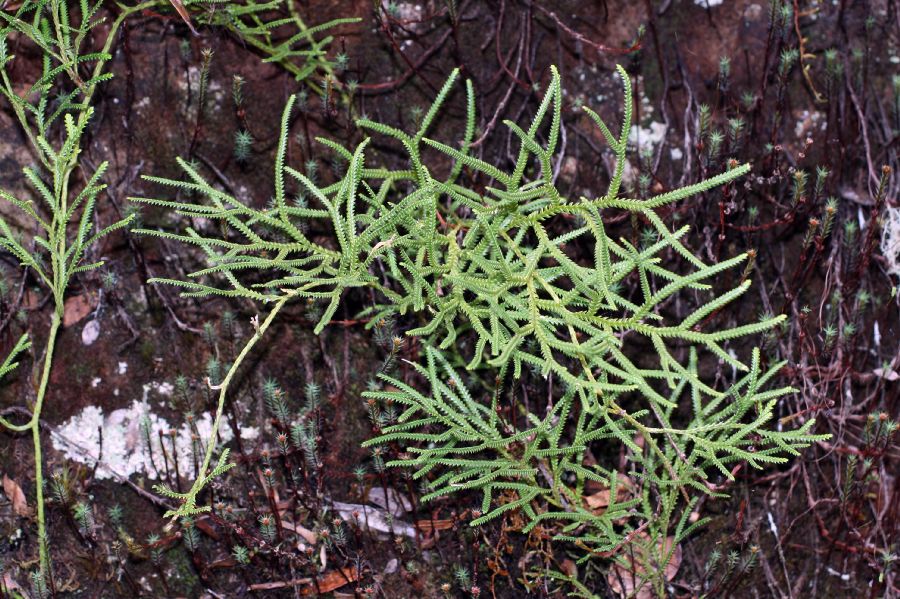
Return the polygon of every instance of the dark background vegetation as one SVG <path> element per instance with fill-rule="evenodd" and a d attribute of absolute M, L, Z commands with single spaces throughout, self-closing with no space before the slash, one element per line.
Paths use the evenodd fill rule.
<path fill-rule="evenodd" d="M 895 1 L 703 0 L 479 1 L 403 3 L 391 7 L 361 0 L 299 3 L 310 24 L 341 16 L 360 16 L 363 22 L 341 28 L 331 49 L 350 58 L 338 84 L 358 81 L 351 107 L 311 94 L 292 122 L 288 161 L 330 178 L 331 153 L 312 140 L 320 134 L 350 145 L 363 139 L 351 117 L 361 115 L 411 129 L 454 66 L 474 81 L 480 118 L 477 155 L 494 164 L 510 164 L 518 145 L 501 120 L 527 123 L 556 64 L 564 81 L 566 158 L 560 163 L 559 184 L 571 197 L 603 193 L 613 160 L 598 131 L 582 114 L 578 105 L 590 105 L 609 122 L 619 122 L 621 94 L 613 66 L 620 62 L 634 79 L 639 134 L 631 160 L 631 193 L 649 196 L 724 170 L 729 159 L 750 162 L 754 169 L 731 196 L 709 193 L 665 210 L 666 221 L 692 224 L 687 245 L 711 262 L 753 248 L 752 291 L 713 318 L 724 327 L 769 314 L 787 313 L 786 325 L 761 339 L 768 355 L 790 361 L 777 382 L 798 389 L 778 407 L 785 427 L 816 416 L 817 431 L 833 434 L 784 467 L 760 471 L 738 466 L 735 482 L 714 481 L 732 497 L 701 502 L 712 523 L 687 542 L 670 590 L 677 597 L 895 597 L 900 491 L 896 445 L 876 439 L 875 428 L 898 417 L 900 309 L 889 272 L 892 257 L 882 254 L 880 223 L 898 203 L 896 171 L 900 144 L 900 5 Z M 311 596 L 341 576 L 351 581 L 332 592 L 339 597 L 464 597 L 477 585 L 482 596 L 523 597 L 527 578 L 534 596 L 564 596 L 565 591 L 527 574 L 546 566 L 569 567 L 570 557 L 538 536 L 516 534 L 515 514 L 476 530 L 466 526 L 478 498 L 461 496 L 432 503 L 403 518 L 422 523 L 416 539 L 349 527 L 344 546 L 329 546 L 326 570 L 287 533 L 279 551 L 260 551 L 248 567 L 236 564 L 231 546 L 262 547 L 256 519 L 280 500 L 312 531 L 328 528 L 333 517 L 322 510 L 332 500 L 362 504 L 371 487 L 393 488 L 415 501 L 418 489 L 399 472 L 378 474 L 361 442 L 373 434 L 361 393 L 387 353 L 356 315 L 367 299 L 352 296 L 320 337 L 312 335 L 314 306 L 297 306 L 277 324 L 245 369 L 229 409 L 229 423 L 259 427 L 261 437 L 236 444 L 237 471 L 214 489 L 215 500 L 243 511 L 229 520 L 220 512 L 196 523 L 197 547 L 189 552 L 181 532 L 166 530 L 146 480 L 98 481 L 91 466 L 72 464 L 48 449 L 48 472 L 70 470 L 73 502 L 89 502 L 97 523 L 87 535 L 78 530 L 69 504 L 50 503 L 49 520 L 58 594 L 89 597 Z M 141 14 L 126 24 L 114 46 L 114 80 L 99 89 L 87 163 L 110 160 L 109 190 L 99 207 L 101 223 L 134 209 L 125 197 L 158 192 L 138 175 L 177 176 L 175 156 L 195 160 L 223 186 L 263 206 L 269 199 L 278 121 L 286 99 L 304 86 L 221 29 L 202 28 L 196 37 L 174 12 Z M 46 414 L 46 434 L 90 404 L 111 411 L 141 398 L 148 381 L 188 381 L 187 405 L 201 413 L 214 402 L 204 383 L 211 356 L 226 364 L 248 334 L 251 303 L 187 299 L 145 282 L 149 276 L 183 277 L 201 258 L 165 241 L 117 234 L 100 248 L 109 268 L 78 280 L 72 296 L 82 296 L 101 325 L 100 339 L 87 349 L 82 343 L 83 319 L 61 333 Z M 293 405 L 301 405 L 305 383 L 321 384 L 320 463 L 314 475 L 296 485 L 264 451 L 275 451 L 277 431 L 262 406 L 263 380 L 275 378 Z M 49 309 L 38 286 L 4 254 L 0 325 L 4 348 L 27 329 L 41 340 Z M 0 557 L 9 581 L 26 586 L 25 570 L 37 551 L 31 523 L 0 499 Z M 32 160 L 5 105 L 0 113 L 0 185 L 21 189 L 20 168 Z M 32 496 L 30 439 L 0 434 L 0 469 Z M 463 127 L 463 94 L 452 95 L 434 138 L 457 140 Z M 198 120 L 198 72 L 204 49 L 212 49 L 209 107 Z M 11 409 L 31 393 L 24 370 L 4 387 L 0 409 Z M 582 571 L 597 596 L 612 598 L 600 560 Z M 24 45 L 13 73 L 29 81 L 39 57 Z M 143 209 L 143 225 L 173 229 L 177 223 L 163 211 Z M 245 127 L 254 138 L 247 160 L 235 159 L 234 135 Z M 243 112 L 235 109 L 230 89 L 235 75 L 245 78 Z M 621 217 L 612 233 L 639 237 L 642 224 Z M 173 401 L 160 408 L 171 422 L 183 423 L 187 409 Z M 275 500 L 260 477 L 269 458 L 275 466 Z M 729 375 L 714 361 L 704 367 L 711 381 Z M 453 575 L 465 567 L 471 580 L 465 591 Z M 414 359 L 418 348 L 410 343 L 400 353 Z M 722 556 L 715 569 L 707 566 L 716 551 Z"/>

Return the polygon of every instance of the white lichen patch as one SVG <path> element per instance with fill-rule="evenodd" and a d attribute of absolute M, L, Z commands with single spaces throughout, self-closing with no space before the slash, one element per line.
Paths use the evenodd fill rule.
<path fill-rule="evenodd" d="M 632 125 L 629 133 L 628 142 L 635 147 L 648 145 L 657 146 L 664 138 L 667 129 L 665 123 L 655 122 L 651 122 L 647 128 L 640 127 L 639 125 Z"/>
<path fill-rule="evenodd" d="M 120 361 L 119 363 L 118 361 L 117 371 L 119 375 L 123 375 L 127 373 L 128 367 L 128 363 L 126 362 Z"/>
<path fill-rule="evenodd" d="M 880 246 L 882 254 L 886 260 L 887 272 L 891 275 L 895 276 L 900 280 L 900 208 L 888 207 L 885 213 Z"/>
<path fill-rule="evenodd" d="M 100 334 L 100 326 L 98 320 L 95 318 L 86 323 L 81 334 L 82 343 L 86 346 L 93 344 L 98 338 Z"/>
<path fill-rule="evenodd" d="M 160 394 L 166 396 L 170 396 L 174 390 L 174 386 L 168 382 L 157 383 L 153 382 L 155 383 L 151 383 L 152 388 Z"/>
<path fill-rule="evenodd" d="M 144 110 L 150 106 L 151 100 L 149 96 L 144 96 L 137 102 L 134 105 L 135 110 L 139 113 L 143 113 Z"/>
<path fill-rule="evenodd" d="M 644 93 L 639 94 L 640 108 L 640 115 L 642 119 L 651 117 L 656 109 L 651 99 Z M 641 90 L 645 89 L 643 76 L 636 76 L 635 83 L 637 89 Z"/>
<path fill-rule="evenodd" d="M 799 112 L 798 119 L 794 128 L 794 132 L 797 139 L 802 140 L 812 135 L 817 132 L 825 130 L 827 124 L 824 114 L 818 111 L 813 111 L 803 110 Z"/>
<path fill-rule="evenodd" d="M 401 2 L 394 5 L 394 17 L 401 21 L 418 21 L 422 19 L 424 14 L 424 9 L 421 4 L 417 4 L 405 2 Z M 384 4 L 385 10 L 390 3 L 386 2 Z"/>
<path fill-rule="evenodd" d="M 695 4 L 704 8 L 710 8 L 722 5 L 724 2 L 724 0 L 694 0 L 694 4 Z"/>
<path fill-rule="evenodd" d="M 202 67 L 198 65 L 190 65 L 187 70 L 187 76 L 178 78 L 176 86 L 185 99 L 190 98 L 186 111 L 185 118 L 192 122 L 197 118 L 197 111 L 199 104 L 199 97 L 202 71 Z M 224 106 L 229 95 L 221 83 L 210 76 L 207 83 L 205 104 L 207 110 L 214 112 L 220 109 Z"/>
<path fill-rule="evenodd" d="M 186 420 L 177 427 L 153 411 L 148 399 L 151 390 L 161 395 L 170 395 L 174 389 L 171 383 L 155 383 L 144 384 L 144 398 L 132 402 L 131 406 L 106 413 L 98 406 L 87 406 L 56 429 L 51 437 L 54 448 L 70 460 L 92 467 L 99 461 L 95 477 L 102 479 L 114 478 L 116 474 L 125 477 L 137 474 L 156 480 L 165 470 L 163 451 L 159 441 L 161 432 L 170 471 L 174 471 L 173 456 L 177 457 L 179 471 L 188 476 L 193 475 L 195 461 L 200 461 L 212 428 L 212 418 L 208 413 L 195 418 L 193 428 Z M 256 439 L 259 433 L 255 427 L 241 427 L 241 436 L 245 439 Z M 226 443 L 232 439 L 232 430 L 226 425 L 219 430 L 220 443 Z"/>

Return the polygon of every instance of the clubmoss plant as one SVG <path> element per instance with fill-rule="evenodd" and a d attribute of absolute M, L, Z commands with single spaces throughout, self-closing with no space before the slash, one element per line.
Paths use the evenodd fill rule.
<path fill-rule="evenodd" d="M 0 92 L 10 106 L 18 124 L 28 140 L 37 164 L 23 169 L 23 174 L 33 189 L 33 198 L 16 196 L 0 189 L 0 197 L 23 212 L 34 234 L 16 231 L 0 217 L 0 246 L 14 255 L 51 294 L 53 307 L 44 352 L 44 361 L 30 418 L 23 424 L 0 418 L 0 425 L 14 432 L 30 432 L 33 438 L 39 547 L 39 577 L 46 586 L 50 578 L 44 510 L 44 484 L 39 423 L 48 389 L 57 334 L 62 324 L 65 295 L 74 276 L 101 267 L 102 261 L 88 262 L 89 250 L 97 240 L 129 224 L 131 216 L 98 230 L 95 226 L 94 209 L 97 197 L 104 188 L 105 161 L 92 171 L 81 163 L 82 139 L 92 116 L 91 100 L 98 86 L 112 76 L 103 70 L 111 57 L 110 49 L 119 27 L 129 15 L 146 7 L 147 3 L 123 8 L 110 26 L 104 45 L 98 53 L 89 51 L 86 41 L 95 27 L 103 21 L 97 16 L 102 3 L 39 0 L 22 2 L 16 9 L 0 11 Z M 42 53 L 42 75 L 23 93 L 15 87 L 8 69 L 17 59 L 10 52 L 10 39 L 15 38 L 33 43 Z M 22 335 L 0 367 L 0 377 L 16 367 L 15 358 L 31 346 L 27 336 Z"/>
<path fill-rule="evenodd" d="M 80 161 L 83 137 L 92 116 L 91 102 L 98 86 L 113 76 L 105 71 L 121 24 L 131 15 L 153 8 L 172 7 L 166 0 L 152 0 L 121 8 L 108 28 L 101 50 L 94 52 L 88 47 L 95 28 L 103 23 L 102 2 L 45 0 L 28 0 L 8 9 L 0 10 L 0 92 L 10 106 L 18 124 L 28 140 L 37 164 L 22 171 L 34 190 L 34 198 L 18 198 L 0 189 L 0 198 L 19 208 L 34 225 L 25 228 L 37 234 L 16 230 L 0 217 L 0 246 L 14 255 L 52 294 L 54 310 L 50 320 L 43 365 L 30 418 L 23 424 L 0 418 L 0 424 L 13 432 L 31 432 L 34 443 L 37 517 L 40 559 L 39 575 L 45 586 L 50 579 L 44 511 L 44 491 L 39 425 L 52 367 L 55 341 L 62 322 L 65 294 L 74 276 L 101 266 L 103 261 L 89 262 L 85 258 L 96 241 L 137 219 L 133 210 L 126 217 L 98 231 L 94 219 L 94 206 L 104 187 L 105 161 L 91 172 Z M 282 2 L 271 2 L 242 8 L 232 3 L 219 3 L 232 20 L 223 24 L 256 41 L 258 35 L 271 40 L 271 31 L 280 25 L 293 23 L 302 29 L 297 38 L 279 45 L 277 61 L 304 56 L 309 72 L 331 64 L 322 58 L 332 38 L 315 40 L 316 35 L 351 18 L 308 29 L 296 16 L 277 22 L 262 23 L 260 15 L 277 7 Z M 23 92 L 16 87 L 8 70 L 17 58 L 9 52 L 12 38 L 33 44 L 42 54 L 41 76 Z M 28 336 L 22 334 L 0 366 L 0 379 L 18 366 L 17 358 L 31 346 Z M 205 94 L 205 80 L 211 54 L 205 53 L 201 95 Z M 296 50 L 306 40 L 312 48 Z M 197 2 L 184 2 L 194 10 Z M 302 79 L 305 75 L 298 71 L 295 75 Z"/>
<path fill-rule="evenodd" d="M 423 342 L 422 362 L 411 364 L 425 388 L 383 373 L 381 378 L 394 389 L 369 391 L 365 397 L 403 409 L 369 444 L 379 461 L 397 447 L 407 454 L 386 464 L 410 469 L 430 487 L 425 500 L 471 489 L 483 493 L 478 526 L 515 509 L 526 515 L 525 533 L 540 525 L 582 550 L 583 559 L 619 557 L 630 544 L 644 563 L 620 562 L 620 567 L 638 568 L 659 592 L 666 579 L 650 575 L 652 565 L 668 564 L 680 541 L 704 521 L 688 521 L 699 494 L 717 494 L 710 474 L 732 478 L 735 461 L 756 467 L 779 462 L 819 437 L 810 433 L 812 419 L 796 430 L 768 430 L 777 403 L 791 388 L 766 389 L 783 364 L 765 368 L 760 350 L 753 350 L 747 363 L 736 357 L 734 340 L 768 331 L 784 320 L 783 315 L 733 327 L 704 328 L 711 316 L 748 291 L 749 279 L 718 295 L 710 282 L 747 261 L 744 253 L 708 266 L 682 242 L 688 226 L 671 232 L 656 210 L 695 195 L 709 192 L 746 174 L 750 166 L 729 162 L 727 170 L 701 182 L 644 199 L 621 197 L 632 102 L 630 80 L 622 68 L 626 108 L 620 132 L 616 136 L 594 111 L 584 107 L 615 153 L 616 163 L 608 190 L 597 197 L 566 198 L 555 184 L 563 113 L 563 91 L 556 70 L 528 128 L 505 122 L 522 145 L 510 171 L 469 155 L 476 119 L 473 85 L 466 82 L 466 128 L 457 148 L 426 137 L 451 92 L 458 73 L 451 76 L 411 133 L 362 118 L 357 125 L 398 142 L 408 157 L 408 167 L 394 170 L 372 164 L 368 138 L 352 150 L 320 138 L 346 165 L 335 183 L 323 186 L 285 163 L 292 98 L 285 109 L 275 163 L 275 194 L 270 206 L 259 210 L 212 186 L 189 162 L 178 160 L 188 179 L 180 181 L 148 177 L 154 183 L 191 192 L 196 203 L 143 197 L 134 200 L 222 223 L 224 236 L 145 230 L 141 232 L 192 244 L 204 249 L 210 264 L 184 280 L 156 279 L 183 288 L 186 296 L 242 297 L 274 305 L 248 348 L 292 297 L 325 304 L 314 331 L 324 330 L 350 288 L 368 288 L 375 299 L 363 312 L 373 328 L 395 319 Z M 502 384 L 535 375 L 555 381 L 542 412 L 507 413 Z M 640 248 L 608 234 L 605 214 L 625 210 L 647 226 Z M 704 352 L 741 374 L 723 391 L 706 383 L 698 365 Z M 611 460 L 598 463 L 588 458 L 590 447 L 611 442 L 627 457 L 627 472 Z M 665 308 L 670 298 L 688 291 L 704 299 L 675 321 Z M 602 511 L 586 502 L 587 487 L 628 490 L 626 498 L 613 491 Z M 312 219 L 331 231 L 334 244 L 315 243 L 304 232 Z M 464 366 L 476 378 L 484 375 L 502 385 L 486 395 L 484 385 L 473 388 L 460 371 Z M 196 510 L 197 494 L 209 479 L 205 466 L 181 509 Z M 426 150 L 441 152 L 452 166 L 444 170 L 430 165 Z M 230 377 L 241 361 L 239 356 L 222 386 L 213 439 Z M 287 201 L 298 188 L 309 200 L 300 207 Z M 475 179 L 489 180 L 484 192 L 476 191 Z"/>
<path fill-rule="evenodd" d="M 325 86 L 320 85 L 312 75 L 318 74 L 331 81 L 336 73 L 346 69 L 348 61 L 345 54 L 339 53 L 332 62 L 328 57 L 329 48 L 334 38 L 323 34 L 342 25 L 359 23 L 362 19 L 355 17 L 339 18 L 310 27 L 301 16 L 296 0 L 239 3 L 228 0 L 188 0 L 183 3 L 186 9 L 193 10 L 199 22 L 225 28 L 232 31 L 246 43 L 264 55 L 263 62 L 276 63 L 294 76 L 297 81 L 306 84 L 318 95 L 325 94 Z M 273 12 L 287 8 L 287 16 L 272 18 Z M 278 34 L 289 28 L 293 32 L 286 37 Z"/>

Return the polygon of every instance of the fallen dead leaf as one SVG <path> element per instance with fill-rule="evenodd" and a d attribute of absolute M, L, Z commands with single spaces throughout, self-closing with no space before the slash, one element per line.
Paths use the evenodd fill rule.
<path fill-rule="evenodd" d="M 227 557 L 212 562 L 207 564 L 207 567 L 210 569 L 225 568 L 226 569 L 235 567 L 237 563 L 234 558 Z"/>
<path fill-rule="evenodd" d="M 638 599 L 653 599 L 652 583 L 647 579 L 652 573 L 660 571 L 659 564 L 654 563 L 654 555 L 648 555 L 647 546 L 648 536 L 644 533 L 640 533 L 630 545 L 630 552 L 624 556 L 624 564 L 616 561 L 610 569 L 607 577 L 607 581 L 611 589 L 623 597 Z M 680 545 L 676 545 L 673 552 L 674 537 L 670 536 L 657 543 L 657 555 L 664 556 L 672 551 L 662 571 L 665 580 L 670 581 L 674 578 L 680 566 L 682 559 L 682 550 Z M 647 574 L 648 569 L 651 574 Z"/>
<path fill-rule="evenodd" d="M 592 510 L 595 514 L 600 515 L 605 512 L 610 503 L 611 493 L 611 489 L 607 488 L 588 495 L 584 499 L 587 507 Z M 617 475 L 617 486 L 616 503 L 628 500 L 634 493 L 635 486 L 631 478 L 625 475 Z"/>
<path fill-rule="evenodd" d="M 892 382 L 896 381 L 900 378 L 900 374 L 896 371 L 890 368 L 886 370 L 882 368 L 877 368 L 873 370 L 873 374 L 880 378 L 883 378 L 888 381 Z"/>
<path fill-rule="evenodd" d="M 567 558 L 562 561 L 561 565 L 561 569 L 563 573 L 573 578 L 577 578 L 578 572 L 577 566 L 573 560 Z"/>
<path fill-rule="evenodd" d="M 311 545 L 317 544 L 318 537 L 316 533 L 298 524 L 282 520 L 281 522 L 282 528 L 295 532 L 302 537 L 305 541 Z"/>
<path fill-rule="evenodd" d="M 385 575 L 389 575 L 395 573 L 399 568 L 399 560 L 396 558 L 391 558 L 385 566 L 382 573 Z"/>
<path fill-rule="evenodd" d="M 30 516 L 31 511 L 27 504 L 26 498 L 20 486 L 13 480 L 4 474 L 2 483 L 4 492 L 11 503 L 14 511 L 19 516 L 25 517 Z"/>
<path fill-rule="evenodd" d="M 452 529 L 454 524 L 453 520 L 447 519 L 441 519 L 439 520 L 420 520 L 416 521 L 415 525 L 418 530 L 424 533 L 431 533 L 435 531 L 446 530 Z"/>
<path fill-rule="evenodd" d="M 367 500 L 397 517 L 402 517 L 405 513 L 413 510 L 413 506 L 408 498 L 403 496 L 394 489 L 388 487 L 386 492 L 382 487 L 373 487 L 367 492 Z"/>
<path fill-rule="evenodd" d="M 215 540 L 219 540 L 220 536 L 213 526 L 208 517 L 203 517 L 196 520 L 194 524 L 198 529 L 209 537 Z"/>
<path fill-rule="evenodd" d="M 67 327 L 78 322 L 90 314 L 93 309 L 90 299 L 85 295 L 80 295 L 67 298 L 64 303 L 63 325 Z"/>
<path fill-rule="evenodd" d="M 21 591 L 22 589 L 9 573 L 4 573 L 2 577 L 2 581 L 3 585 L 7 591 L 11 592 L 16 591 Z"/>
<path fill-rule="evenodd" d="M 339 570 L 332 570 L 316 578 L 303 578 L 284 581 L 276 581 L 264 583 L 253 584 L 248 588 L 252 591 L 263 591 L 279 589 L 290 587 L 299 587 L 299 593 L 304 596 L 328 593 L 358 580 L 358 570 L 353 567 L 346 567 Z"/>
<path fill-rule="evenodd" d="M 395 518 L 383 510 L 360 504 L 352 504 L 334 501 L 331 506 L 344 520 L 380 533 L 401 535 L 416 539 L 417 534 L 415 528 L 410 524 Z"/>
<path fill-rule="evenodd" d="M 40 304 L 42 298 L 40 294 L 30 290 L 26 290 L 23 295 L 22 306 L 23 308 L 31 310 L 37 308 Z"/>
<path fill-rule="evenodd" d="M 324 593 L 330 592 L 352 582 L 358 581 L 358 572 L 356 568 L 351 567 L 347 567 L 340 570 L 333 570 L 326 573 L 321 577 L 318 578 L 318 591 L 314 586 L 303 589 L 301 594 L 306 595 Z"/>
<path fill-rule="evenodd" d="M 170 0 L 171 4 L 184 22 L 189 28 L 194 36 L 198 36 L 199 34 L 192 23 L 191 18 L 189 13 L 180 0 Z"/>

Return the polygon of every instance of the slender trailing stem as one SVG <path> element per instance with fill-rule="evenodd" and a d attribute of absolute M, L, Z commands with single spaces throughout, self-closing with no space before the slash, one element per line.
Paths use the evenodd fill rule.
<path fill-rule="evenodd" d="M 40 436 L 40 417 L 51 371 L 55 342 L 61 322 L 62 305 L 58 304 L 53 314 L 47 342 L 44 364 L 33 414 L 28 426 L 31 429 L 34 449 L 37 521 L 38 529 L 40 569 L 45 580 L 49 580 L 50 575 L 43 493 L 42 450 Z"/>
<path fill-rule="evenodd" d="M 218 387 L 219 395 L 216 413 L 203 461 L 199 471 L 198 481 L 207 476 L 209 466 L 216 444 L 215 442 L 223 413 L 227 391 L 230 384 L 241 364 L 255 344 L 260 340 L 279 312 L 291 296 L 287 295 L 278 300 L 263 322 L 259 326 L 254 334 L 248 341 L 237 356 L 222 382 Z"/>
<path fill-rule="evenodd" d="M 189 490 L 185 493 L 178 493 L 162 486 L 156 486 L 157 490 L 166 495 L 181 500 L 182 504 L 178 509 L 167 512 L 166 517 L 177 518 L 208 510 L 208 508 L 197 508 L 196 503 L 198 495 L 217 474 L 226 471 L 230 466 L 227 462 L 227 449 L 223 454 L 216 467 L 210 470 L 212 457 L 217 445 L 216 441 L 223 414 L 228 389 L 241 364 L 257 342 L 261 339 L 281 309 L 293 295 L 288 293 L 279 299 L 261 324 L 254 319 L 255 333 L 247 342 L 236 357 L 222 382 L 217 385 L 208 384 L 219 391 L 217 406 L 215 416 L 203 460 L 196 479 Z"/>

